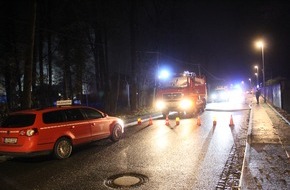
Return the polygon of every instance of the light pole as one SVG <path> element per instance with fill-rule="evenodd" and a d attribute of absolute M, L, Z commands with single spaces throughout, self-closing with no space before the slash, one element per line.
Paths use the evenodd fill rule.
<path fill-rule="evenodd" d="M 265 87 L 265 71 L 264 56 L 264 45 L 263 41 L 258 41 L 256 45 L 257 45 L 258 48 L 261 48 L 262 64 L 263 68 L 262 67 L 263 81 L 263 87 Z"/>
<path fill-rule="evenodd" d="M 252 85 L 251 78 L 248 79 L 250 84 L 250 88 L 252 88 Z"/>
<path fill-rule="evenodd" d="M 266 102 L 265 91 L 265 71 L 264 56 L 264 42 L 262 41 L 258 41 L 256 44 L 258 48 L 261 48 L 262 64 L 263 68 L 262 70 L 263 78 L 263 84 L 264 98 L 264 102 Z"/>
<path fill-rule="evenodd" d="M 256 69 L 256 73 L 255 74 L 257 78 L 257 86 L 256 86 L 258 89 L 259 85 L 259 75 L 258 66 L 256 65 L 253 67 Z"/>
<path fill-rule="evenodd" d="M 258 73 L 256 72 L 255 74 L 257 83 L 256 86 L 257 89 L 258 87 Z"/>

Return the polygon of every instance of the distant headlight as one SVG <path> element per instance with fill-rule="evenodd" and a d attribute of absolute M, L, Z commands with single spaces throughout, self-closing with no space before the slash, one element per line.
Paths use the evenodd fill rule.
<path fill-rule="evenodd" d="M 158 100 L 155 105 L 158 110 L 163 110 L 165 107 L 165 105 L 164 101 L 160 100 Z"/>
<path fill-rule="evenodd" d="M 191 108 L 193 105 L 193 101 L 186 99 L 182 100 L 181 99 L 180 106 L 181 108 L 186 109 Z"/>
<path fill-rule="evenodd" d="M 216 98 L 217 100 L 217 95 L 216 94 L 212 94 L 211 97 L 211 98 L 215 100 Z"/>
<path fill-rule="evenodd" d="M 221 99 L 224 100 L 228 99 L 229 96 L 228 93 L 224 92 L 220 94 Z"/>

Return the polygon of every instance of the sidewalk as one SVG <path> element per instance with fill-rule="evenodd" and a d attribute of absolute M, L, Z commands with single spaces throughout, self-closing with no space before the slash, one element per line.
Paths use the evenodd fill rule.
<path fill-rule="evenodd" d="M 249 127 L 248 139 L 245 158 L 243 176 L 241 180 L 241 189 L 265 189 L 274 190 L 290 189 L 290 166 L 289 162 L 290 140 L 290 126 L 278 116 L 270 106 L 262 101 L 258 104 L 255 103 L 257 102 L 253 99 L 252 109 Z"/>

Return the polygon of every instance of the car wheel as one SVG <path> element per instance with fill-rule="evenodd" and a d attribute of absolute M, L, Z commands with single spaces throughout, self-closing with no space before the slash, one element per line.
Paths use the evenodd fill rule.
<path fill-rule="evenodd" d="M 203 106 L 202 104 L 201 111 L 202 112 L 204 112 L 206 107 L 205 103 Z"/>
<path fill-rule="evenodd" d="M 119 141 L 121 139 L 122 135 L 122 127 L 118 124 L 116 124 L 113 129 L 112 132 L 110 139 L 115 142 Z"/>
<path fill-rule="evenodd" d="M 55 158 L 59 159 L 63 159 L 67 158 L 71 155 L 73 147 L 72 146 L 71 140 L 70 140 L 67 138 L 63 137 L 63 138 L 58 139 L 56 143 L 55 144 L 53 152 Z"/>

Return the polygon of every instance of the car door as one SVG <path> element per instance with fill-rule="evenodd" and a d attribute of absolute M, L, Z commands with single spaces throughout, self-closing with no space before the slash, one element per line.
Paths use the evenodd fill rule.
<path fill-rule="evenodd" d="M 85 113 L 88 123 L 89 121 L 91 128 L 93 141 L 94 140 L 100 139 L 104 137 L 109 136 L 110 132 L 109 128 L 109 124 L 106 118 L 103 114 L 104 113 L 97 111 L 99 110 L 89 108 L 85 108 L 81 110 Z"/>
<path fill-rule="evenodd" d="M 90 123 L 86 121 L 80 109 L 76 108 L 71 108 L 73 109 L 69 109 L 65 110 L 66 118 L 67 121 L 69 126 L 70 126 L 70 132 L 74 135 L 75 139 L 74 140 L 76 144 L 84 143 L 92 141 L 92 134 L 91 127 Z"/>

